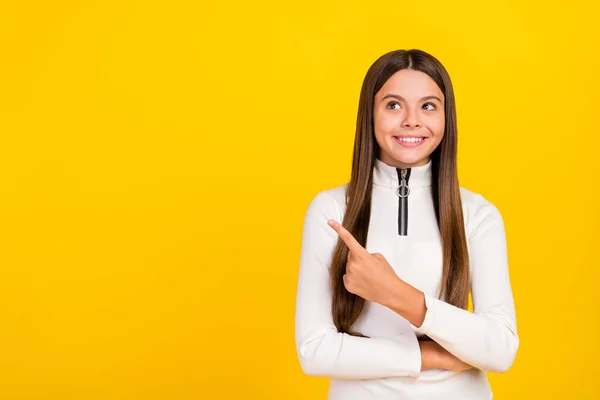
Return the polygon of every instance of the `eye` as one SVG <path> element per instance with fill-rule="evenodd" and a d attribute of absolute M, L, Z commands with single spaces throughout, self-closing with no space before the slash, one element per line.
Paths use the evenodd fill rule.
<path fill-rule="evenodd" d="M 401 105 L 398 102 L 392 101 L 387 104 L 387 108 L 398 109 L 398 108 L 393 108 L 389 106 L 396 104 L 394 105 L 398 105 L 398 107 Z"/>
<path fill-rule="evenodd" d="M 430 102 L 428 102 L 423 105 L 425 106 L 429 105 L 433 106 L 433 109 L 437 109 L 437 107 L 434 103 Z M 430 110 L 432 110 L 431 108 Z"/>

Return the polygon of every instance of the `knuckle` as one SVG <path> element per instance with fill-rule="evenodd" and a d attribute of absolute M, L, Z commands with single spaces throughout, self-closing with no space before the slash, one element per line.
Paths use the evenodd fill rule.
<path fill-rule="evenodd" d="M 343 274 L 343 281 L 344 285 L 347 290 L 350 290 L 350 280 L 346 273 L 344 276 Z"/>
<path fill-rule="evenodd" d="M 351 261 L 347 263 L 346 268 L 347 273 L 348 273 L 355 271 L 357 268 L 357 266 L 355 262 Z"/>

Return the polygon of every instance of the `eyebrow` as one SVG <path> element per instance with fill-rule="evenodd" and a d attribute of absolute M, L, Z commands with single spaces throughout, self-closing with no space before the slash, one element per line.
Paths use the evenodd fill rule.
<path fill-rule="evenodd" d="M 385 95 L 382 99 L 382 101 L 390 97 L 395 98 L 399 100 L 405 100 L 402 96 L 390 93 L 390 94 Z M 438 97 L 434 95 L 429 95 L 431 96 L 426 96 L 420 99 L 420 101 L 422 101 L 430 99 L 436 99 L 441 103 L 443 103 L 441 99 Z"/>

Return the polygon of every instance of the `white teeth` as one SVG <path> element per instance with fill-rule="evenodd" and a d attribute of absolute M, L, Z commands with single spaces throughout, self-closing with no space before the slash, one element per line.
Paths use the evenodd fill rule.
<path fill-rule="evenodd" d="M 404 142 L 412 142 L 412 143 L 416 142 L 420 142 L 424 139 L 422 138 L 402 138 L 398 137 L 398 140 Z"/>

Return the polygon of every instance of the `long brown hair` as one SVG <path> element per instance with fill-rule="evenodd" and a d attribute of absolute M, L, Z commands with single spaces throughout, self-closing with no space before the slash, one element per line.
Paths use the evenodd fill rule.
<path fill-rule="evenodd" d="M 380 150 L 374 134 L 373 108 L 375 95 L 389 78 L 399 70 L 408 68 L 426 73 L 435 81 L 445 97 L 445 128 L 444 135 L 440 143 L 430 156 L 432 163 L 432 196 L 443 248 L 443 266 L 442 283 L 438 297 L 442 299 L 442 293 L 446 293 L 446 302 L 466 310 L 468 302 L 469 286 L 469 262 L 457 170 L 457 130 L 455 101 L 451 80 L 444 66 L 433 56 L 420 49 L 390 51 L 378 58 L 368 70 L 364 79 L 360 95 L 353 155 L 351 178 L 346 193 L 346 209 L 342 224 L 348 229 L 361 245 L 366 246 L 370 216 L 373 173 L 373 169 Z M 330 271 L 330 282 L 332 289 L 332 317 L 338 331 L 356 336 L 366 336 L 351 329 L 363 309 L 365 299 L 347 291 L 343 282 L 349 248 L 339 238 L 333 256 Z"/>

